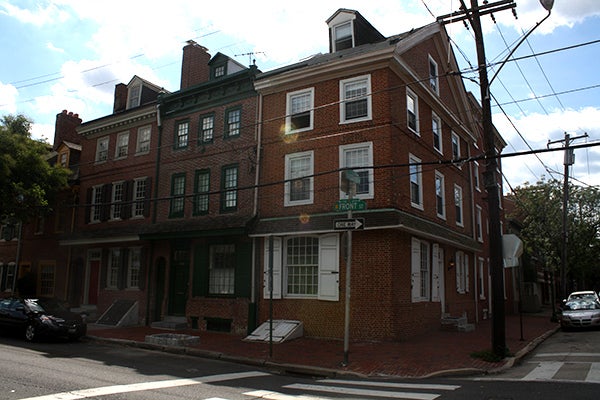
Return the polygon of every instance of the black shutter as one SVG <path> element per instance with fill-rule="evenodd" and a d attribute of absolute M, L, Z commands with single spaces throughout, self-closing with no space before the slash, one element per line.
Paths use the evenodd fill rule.
<path fill-rule="evenodd" d="M 252 275 L 252 252 L 250 243 L 237 243 L 235 247 L 236 255 L 235 282 L 235 296 L 238 297 L 249 298 L 251 293 Z"/>
<path fill-rule="evenodd" d="M 105 184 L 102 188 L 102 200 L 100 220 L 103 221 L 107 221 L 110 216 L 111 201 L 112 193 L 112 184 Z"/>
<path fill-rule="evenodd" d="M 192 297 L 205 296 L 208 294 L 208 282 L 209 276 L 208 272 L 209 262 L 209 254 L 208 245 L 197 245 L 195 249 L 192 282 Z"/>
<path fill-rule="evenodd" d="M 120 270 L 119 268 L 117 287 L 120 291 L 127 287 L 127 277 L 129 266 L 129 249 L 123 247 L 121 250 Z"/>
<path fill-rule="evenodd" d="M 133 205 L 132 201 L 133 197 L 133 193 L 134 181 L 124 181 L 123 184 L 123 200 L 121 204 L 121 219 L 127 219 L 131 218 Z"/>
<path fill-rule="evenodd" d="M 144 217 L 149 217 L 150 215 L 151 199 L 152 195 L 151 186 L 151 178 L 147 177 L 146 182 L 144 200 L 144 208 L 143 213 Z M 154 204 L 154 208 L 158 205 Z"/>

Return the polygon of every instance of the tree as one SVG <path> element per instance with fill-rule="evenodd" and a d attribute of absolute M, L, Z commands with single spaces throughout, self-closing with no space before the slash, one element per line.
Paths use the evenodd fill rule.
<path fill-rule="evenodd" d="M 510 216 L 522 222 L 523 228 L 520 233 L 525 251 L 534 263 L 555 272 L 560 271 L 563 246 L 563 227 L 562 223 L 563 183 L 557 180 L 546 181 L 543 179 L 535 184 L 516 188 L 511 195 L 515 203 L 515 212 Z M 592 187 L 584 187 L 570 184 L 567 210 L 568 237 L 567 244 L 567 286 L 573 289 L 597 289 L 600 284 L 600 265 L 598 261 L 600 252 L 600 191 Z"/>
<path fill-rule="evenodd" d="M 33 217 L 50 211 L 56 194 L 67 186 L 67 181 L 70 171 L 59 165 L 50 165 L 47 160 L 52 149 L 46 142 L 32 139 L 30 131 L 33 122 L 23 115 L 14 116 L 10 115 L 0 118 L 0 215 L 1 219 L 13 217 L 20 221 L 27 222 Z"/>

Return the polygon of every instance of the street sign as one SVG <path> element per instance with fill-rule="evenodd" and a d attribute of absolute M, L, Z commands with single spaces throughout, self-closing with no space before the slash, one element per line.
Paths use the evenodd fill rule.
<path fill-rule="evenodd" d="M 355 199 L 343 199 L 336 202 L 334 206 L 334 211 L 362 211 L 367 209 L 365 200 Z"/>
<path fill-rule="evenodd" d="M 334 220 L 334 230 L 353 230 L 364 229 L 364 218 L 351 218 L 349 219 L 340 219 Z"/>

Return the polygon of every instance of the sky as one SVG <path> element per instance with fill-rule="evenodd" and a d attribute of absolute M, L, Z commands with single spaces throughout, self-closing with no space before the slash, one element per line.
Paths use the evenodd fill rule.
<path fill-rule="evenodd" d="M 248 66 L 254 59 L 260 71 L 268 71 L 328 50 L 327 20 L 339 7 L 357 10 L 386 37 L 435 22 L 436 17 L 459 10 L 460 0 L 305 0 L 299 3 L 268 0 L 208 2 L 184 0 L 157 1 L 118 0 L 0 0 L 0 115 L 23 114 L 33 120 L 33 137 L 53 142 L 55 116 L 64 109 L 77 114 L 86 122 L 112 113 L 114 85 L 127 82 L 137 75 L 172 92 L 179 89 L 182 49 L 188 39 L 207 47 L 212 55 L 221 52 Z M 503 155 L 551 149 L 555 151 L 503 158 L 504 192 L 549 178 L 563 181 L 564 144 L 568 133 L 570 146 L 587 146 L 575 150 L 575 163 L 570 172 L 571 183 L 583 186 L 600 186 L 600 133 L 600 74 L 597 69 L 600 56 L 600 0 L 556 0 L 550 16 L 537 0 L 516 0 L 517 19 L 509 10 L 482 18 L 489 77 L 494 79 L 491 87 L 493 122 L 507 144 Z M 479 99 L 476 51 L 472 30 L 457 22 L 446 25 L 467 88 Z M 521 38 L 534 27 L 533 32 L 519 45 Z"/>

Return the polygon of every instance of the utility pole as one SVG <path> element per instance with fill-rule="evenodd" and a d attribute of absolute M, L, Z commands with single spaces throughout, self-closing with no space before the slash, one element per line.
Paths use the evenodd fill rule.
<path fill-rule="evenodd" d="M 565 132 L 564 139 L 560 140 L 552 141 L 549 140 L 547 146 L 549 148 L 551 144 L 558 143 L 564 143 L 564 173 L 563 188 L 562 211 L 562 243 L 561 266 L 560 272 L 561 290 L 561 299 L 565 299 L 567 296 L 567 282 L 566 273 L 568 261 L 567 255 L 568 253 L 568 216 L 569 180 L 569 167 L 575 163 L 574 150 L 570 146 L 571 142 L 577 139 L 588 137 L 587 133 L 581 136 L 571 138 L 569 134 Z"/>
<path fill-rule="evenodd" d="M 464 0 L 460 0 L 461 6 L 459 11 L 438 17 L 437 22 L 444 24 L 468 20 L 473 30 L 477 53 L 482 112 L 483 137 L 486 167 L 484 173 L 484 183 L 487 193 L 489 228 L 489 246 L 490 268 L 492 287 L 492 350 L 497 356 L 505 357 L 507 353 L 505 327 L 504 282 L 503 253 L 500 208 L 500 198 L 498 177 L 497 172 L 499 155 L 495 143 L 495 133 L 491 114 L 490 83 L 497 75 L 497 73 L 488 81 L 487 64 L 480 16 L 511 9 L 515 15 L 516 3 L 512 0 L 502 0 L 491 3 L 486 1 L 480 7 L 477 0 L 470 0 L 471 8 L 467 7 Z M 499 71 L 529 34 L 549 16 L 554 0 L 539 0 L 549 13 L 540 23 L 536 24 L 514 48 L 498 68 Z"/>

